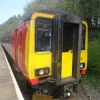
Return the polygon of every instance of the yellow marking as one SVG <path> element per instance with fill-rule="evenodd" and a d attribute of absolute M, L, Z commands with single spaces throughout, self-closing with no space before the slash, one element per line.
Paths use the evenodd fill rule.
<path fill-rule="evenodd" d="M 86 33 L 85 40 L 85 50 L 81 50 L 81 56 L 80 61 L 81 63 L 85 63 L 85 70 L 87 67 L 87 63 L 88 57 L 87 59 L 88 55 L 87 57 L 88 53 L 87 50 L 88 52 L 88 26 L 86 21 L 82 21 L 82 25 L 83 23 L 86 27 L 86 31 L 85 35 Z"/>
<path fill-rule="evenodd" d="M 64 78 L 71 77 L 72 75 L 72 63 L 73 57 L 73 53 L 69 51 L 69 52 L 62 53 L 62 76 L 61 74 L 62 78 Z"/>

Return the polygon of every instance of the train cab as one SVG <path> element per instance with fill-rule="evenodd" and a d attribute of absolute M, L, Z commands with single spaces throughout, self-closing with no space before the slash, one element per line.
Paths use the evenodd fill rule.
<path fill-rule="evenodd" d="M 21 72 L 25 78 L 33 87 L 37 86 L 41 87 L 39 86 L 45 87 L 47 83 L 56 87 L 63 86 L 63 92 L 61 93 L 60 89 L 61 88 L 55 88 L 60 91 L 59 93 L 61 94 L 65 94 L 64 90 L 68 91 L 68 88 L 70 91 L 70 86 L 68 86 L 65 90 L 64 86 L 71 84 L 72 89 L 73 88 L 73 84 L 78 81 L 80 80 L 80 76 L 81 74 L 85 74 L 87 66 L 87 45 L 88 41 L 87 39 L 88 35 L 87 31 L 87 25 L 85 21 L 83 21 L 78 17 L 74 15 L 59 11 L 44 10 L 40 10 L 40 11 L 35 12 L 30 16 L 27 18 L 12 31 L 12 36 L 11 40 L 12 50 L 13 59 L 18 68 Z M 52 92 L 55 89 L 51 87 Z"/>

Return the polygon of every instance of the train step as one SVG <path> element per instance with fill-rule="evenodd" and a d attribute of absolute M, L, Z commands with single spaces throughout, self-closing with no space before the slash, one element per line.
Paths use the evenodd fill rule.
<path fill-rule="evenodd" d="M 33 94 L 32 99 L 33 100 L 53 100 L 52 96 L 43 95 L 37 94 Z"/>

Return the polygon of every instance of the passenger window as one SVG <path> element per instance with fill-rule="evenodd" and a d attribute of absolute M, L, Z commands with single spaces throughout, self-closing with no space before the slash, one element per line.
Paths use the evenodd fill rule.
<path fill-rule="evenodd" d="M 86 27 L 83 23 L 82 28 L 82 35 L 81 46 L 81 50 L 85 50 L 85 41 L 86 31 Z"/>
<path fill-rule="evenodd" d="M 20 46 L 22 46 L 22 31 L 20 31 Z"/>
<path fill-rule="evenodd" d="M 36 51 L 50 51 L 51 49 L 51 41 L 52 27 L 52 20 L 51 19 L 41 18 L 37 18 L 36 23 Z"/>

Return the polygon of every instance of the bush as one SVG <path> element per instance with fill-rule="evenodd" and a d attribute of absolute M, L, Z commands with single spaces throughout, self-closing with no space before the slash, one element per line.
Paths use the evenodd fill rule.
<path fill-rule="evenodd" d="M 92 70 L 93 73 L 98 74 L 100 75 L 100 35 L 99 38 L 94 40 L 90 42 L 89 43 L 89 58 L 88 63 L 89 71 L 87 72 L 91 72 Z"/>

